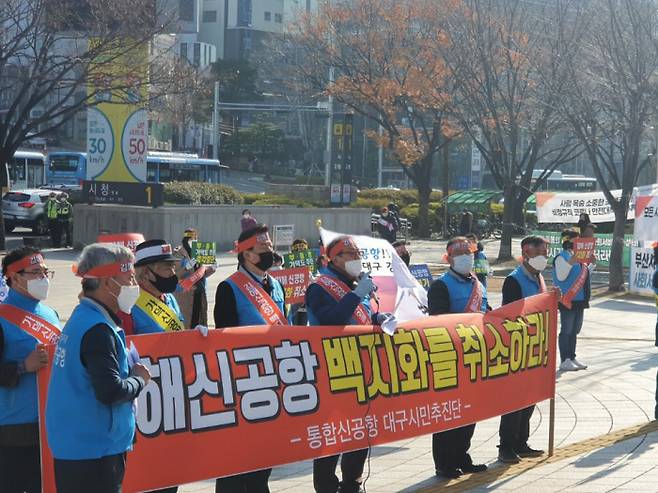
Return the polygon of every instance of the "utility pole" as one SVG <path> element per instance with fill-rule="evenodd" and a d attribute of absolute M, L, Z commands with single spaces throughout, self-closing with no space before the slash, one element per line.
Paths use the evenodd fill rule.
<path fill-rule="evenodd" d="M 328 98 L 328 112 L 329 114 L 327 122 L 327 133 L 325 169 L 325 186 L 331 186 L 332 157 L 332 147 L 333 125 L 333 96 L 330 94 Z M 329 85 L 333 84 L 334 80 L 334 67 L 329 67 Z"/>
<path fill-rule="evenodd" d="M 383 158 L 384 152 L 382 140 L 384 130 L 382 125 L 380 124 L 378 128 L 378 134 L 380 138 L 379 140 L 378 155 L 378 173 L 377 178 L 378 188 L 382 188 L 383 184 Z"/>
<path fill-rule="evenodd" d="M 213 159 L 219 159 L 219 145 L 220 141 L 219 132 L 219 81 L 216 81 L 214 85 L 214 96 L 213 119 L 213 137 L 212 141 L 213 145 Z"/>

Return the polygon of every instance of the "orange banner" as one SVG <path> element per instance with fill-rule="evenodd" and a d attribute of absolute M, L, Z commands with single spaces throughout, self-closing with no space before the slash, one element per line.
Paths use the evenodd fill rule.
<path fill-rule="evenodd" d="M 131 338 L 154 377 L 138 398 L 138 435 L 134 451 L 129 453 L 124 492 L 129 493 L 155 489 L 331 455 L 454 428 L 520 409 L 555 396 L 557 294 L 552 292 L 531 297 L 485 314 L 460 314 L 431 317 L 402 324 L 391 338 L 372 326 L 327 327 L 271 326 L 212 330 L 206 339 L 194 331 L 136 336 Z M 52 460 L 43 456 L 45 493 L 52 493 Z M 48 373 L 39 373 L 40 403 L 43 408 Z M 230 453 L 218 454 L 217 447 L 230 443 Z M 47 452 L 46 435 L 42 429 L 42 450 Z M 260 446 L 267 436 L 268 447 Z"/>
<path fill-rule="evenodd" d="M 295 268 L 285 269 L 277 271 L 269 271 L 268 273 L 274 278 L 281 282 L 285 292 L 285 302 L 291 304 L 304 303 L 306 290 L 310 282 L 311 273 L 308 267 L 297 267 Z"/>

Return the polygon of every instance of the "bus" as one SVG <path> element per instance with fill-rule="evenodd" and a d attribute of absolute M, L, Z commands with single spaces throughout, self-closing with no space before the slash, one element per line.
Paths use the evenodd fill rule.
<path fill-rule="evenodd" d="M 540 187 L 538 191 L 550 191 L 573 192 L 589 192 L 596 191 L 597 187 L 597 179 L 575 174 L 565 174 L 556 169 Z M 533 170 L 533 185 L 536 180 L 543 172 L 543 170 Z"/>
<path fill-rule="evenodd" d="M 197 154 L 178 153 L 174 152 L 148 151 L 147 156 L 147 182 L 193 181 L 211 183 L 222 183 L 222 169 L 229 169 L 217 160 L 199 158 Z M 61 151 L 48 154 L 48 173 L 47 182 L 51 185 L 80 185 L 82 180 L 86 179 L 86 153 Z"/>
<path fill-rule="evenodd" d="M 8 164 L 8 168 L 10 184 L 11 189 L 19 189 L 36 188 L 46 183 L 46 177 L 45 168 L 46 156 L 39 152 L 18 150 Z"/>

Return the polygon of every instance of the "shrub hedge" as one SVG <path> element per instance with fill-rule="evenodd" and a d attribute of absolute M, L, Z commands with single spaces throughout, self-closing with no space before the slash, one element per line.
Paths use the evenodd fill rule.
<path fill-rule="evenodd" d="M 243 204 L 243 198 L 239 192 L 232 188 L 224 185 L 207 183 L 191 182 L 171 182 L 164 184 L 164 198 L 165 202 L 175 204 L 207 205 L 214 204 Z"/>

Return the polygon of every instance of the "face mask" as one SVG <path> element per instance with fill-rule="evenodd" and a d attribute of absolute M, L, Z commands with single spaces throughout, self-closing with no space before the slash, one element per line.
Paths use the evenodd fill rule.
<path fill-rule="evenodd" d="M 408 253 L 404 254 L 401 254 L 400 257 L 407 266 L 409 266 L 410 262 L 410 254 Z"/>
<path fill-rule="evenodd" d="M 460 274 L 465 275 L 471 272 L 473 268 L 474 260 L 473 256 L 469 254 L 464 254 L 453 258 L 453 269 Z"/>
<path fill-rule="evenodd" d="M 527 260 L 528 265 L 534 269 L 541 272 L 542 271 L 546 268 L 548 260 L 545 256 L 537 256 Z"/>
<path fill-rule="evenodd" d="M 259 254 L 259 259 L 260 259 L 258 263 L 254 264 L 258 269 L 262 271 L 266 271 L 272 267 L 274 260 L 273 256 L 273 252 L 270 251 Z"/>
<path fill-rule="evenodd" d="M 138 285 L 122 285 L 115 280 L 111 279 L 114 283 L 120 286 L 120 292 L 117 298 L 118 305 L 120 310 L 128 315 L 139 298 L 140 293 L 140 289 Z"/>
<path fill-rule="evenodd" d="M 155 276 L 155 281 L 151 281 L 152 285 L 159 291 L 163 293 L 172 293 L 175 291 L 178 284 L 178 278 L 175 274 L 169 277 L 164 277 L 159 275 L 154 271 L 149 269 L 151 273 Z"/>
<path fill-rule="evenodd" d="M 27 291 L 30 296 L 38 300 L 43 301 L 47 299 L 49 288 L 49 279 L 46 277 L 39 279 L 31 279 L 27 281 Z"/>
<path fill-rule="evenodd" d="M 362 271 L 362 264 L 360 259 L 355 260 L 351 260 L 344 263 L 344 268 L 347 274 L 355 278 L 359 276 Z"/>

